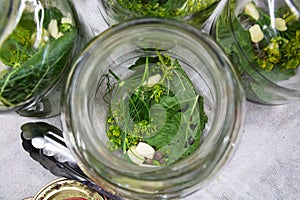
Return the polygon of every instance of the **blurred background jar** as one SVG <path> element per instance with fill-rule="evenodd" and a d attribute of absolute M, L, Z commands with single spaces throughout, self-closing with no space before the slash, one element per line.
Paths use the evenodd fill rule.
<path fill-rule="evenodd" d="M 159 18 L 144 18 L 119 24 L 110 28 L 95 38 L 82 53 L 77 60 L 69 76 L 63 96 L 62 113 L 63 132 L 69 148 L 83 171 L 102 188 L 125 199 L 167 199 L 183 197 L 190 194 L 203 187 L 219 172 L 230 159 L 238 146 L 245 112 L 245 96 L 238 79 L 229 61 L 223 52 L 210 37 L 193 27 L 175 20 Z M 153 122 L 159 122 L 155 127 L 164 126 L 160 130 L 167 132 L 158 143 L 168 143 L 158 150 L 163 154 L 166 146 L 166 157 L 163 161 L 147 163 L 135 159 L 130 153 L 137 141 L 131 138 L 138 136 L 131 133 L 140 125 L 150 131 L 147 127 L 152 127 Z M 149 106 L 144 97 L 139 99 L 139 95 L 149 94 L 141 88 L 157 88 L 162 88 L 153 95 L 159 99 Z M 146 108 L 154 118 L 135 123 L 137 117 L 141 112 L 136 115 L 128 114 Z M 144 101 L 142 108 L 137 108 L 140 101 Z M 159 65 L 163 68 L 163 73 L 156 69 Z M 159 100 L 160 95 L 165 97 L 165 101 Z M 194 151 L 186 152 L 192 145 Z M 150 139 L 162 133 L 151 135 Z M 205 113 L 199 116 L 200 109 Z M 129 129 L 133 123 L 136 128 Z M 202 133 L 193 134 L 201 129 Z"/>
<path fill-rule="evenodd" d="M 254 102 L 271 105 L 284 104 L 300 100 L 300 40 L 299 1 L 283 0 L 262 1 L 238 0 L 230 0 L 226 5 L 219 16 L 215 20 L 211 32 L 230 58 L 238 72 L 248 99 Z"/>
<path fill-rule="evenodd" d="M 200 28 L 207 19 L 208 19 L 215 9 L 220 1 L 220 0 L 175 0 L 149 0 L 145 1 L 133 0 L 97 0 L 101 3 L 100 9 L 102 14 L 108 25 L 112 25 L 120 22 L 135 18 L 146 17 L 162 17 L 171 18 L 186 22 Z"/>
<path fill-rule="evenodd" d="M 18 12 L 21 2 L 22 1 L 15 1 L 1 0 L 0 3 L 0 45 L 1 45 L 4 39 L 13 29 L 16 23 L 14 22 L 18 21 Z"/>
<path fill-rule="evenodd" d="M 76 47 L 79 43 L 78 30 L 73 11 L 68 1 L 63 1 L 55 0 L 51 1 L 45 0 L 20 0 L 16 1 L 10 0 L 1 0 L 1 14 L 0 29 L 1 33 L 0 48 L 0 113 L 12 111 L 17 111 L 20 115 L 34 117 L 45 117 L 52 116 L 59 113 L 61 88 L 57 87 L 61 81 L 71 62 L 71 59 L 77 49 Z"/>

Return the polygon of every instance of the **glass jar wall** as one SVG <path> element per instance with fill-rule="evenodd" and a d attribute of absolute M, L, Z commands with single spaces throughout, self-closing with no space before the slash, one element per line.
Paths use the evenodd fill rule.
<path fill-rule="evenodd" d="M 52 102 L 45 99 L 41 107 L 36 104 L 58 84 L 63 74 L 68 67 L 76 45 L 77 39 L 77 29 L 73 14 L 68 1 L 30 0 L 22 0 L 18 1 L 4 0 L 1 3 L 1 18 L 0 73 L 0 112 L 14 111 L 19 110 L 26 109 L 29 111 L 23 113 L 29 115 L 36 113 L 37 116 L 46 116 L 51 114 L 55 108 L 51 107 Z M 59 107 L 59 99 L 54 103 L 54 107 Z"/>
<path fill-rule="evenodd" d="M 296 1 L 283 0 L 263 1 L 249 1 L 232 0 L 228 1 L 224 9 L 216 19 L 212 31 L 212 35 L 214 35 L 217 41 L 223 48 L 233 63 L 243 84 L 248 99 L 258 103 L 271 105 L 282 104 L 300 100 L 300 71 L 299 67 L 300 63 L 300 38 L 299 3 Z"/>
<path fill-rule="evenodd" d="M 131 19 L 143 17 L 160 17 L 173 18 L 182 21 L 187 22 L 197 27 L 201 27 L 201 26 L 209 17 L 215 9 L 220 1 L 221 0 L 186 0 L 174 1 L 170 0 L 156 1 L 151 0 L 149 1 L 142 1 L 133 0 L 135 1 L 123 0 L 98 0 L 101 4 L 101 12 L 104 18 L 110 26 L 111 25 Z"/>
<path fill-rule="evenodd" d="M 15 1 L 5 0 L 1 0 L 0 3 L 0 45 L 1 45 L 5 37 L 11 32 L 15 25 L 15 22 L 18 21 L 18 16 L 19 18 L 18 12 L 19 8 L 21 5 L 21 1 Z"/>
<path fill-rule="evenodd" d="M 201 188 L 214 177 L 219 170 L 227 163 L 235 151 L 239 141 L 245 108 L 245 99 L 243 90 L 230 63 L 222 51 L 209 36 L 190 26 L 177 21 L 159 18 L 145 18 L 122 23 L 110 28 L 95 38 L 86 48 L 76 62 L 71 72 L 64 92 L 62 116 L 64 135 L 68 145 L 82 170 L 100 186 L 106 190 L 123 198 L 136 199 L 166 199 L 183 197 Z"/>

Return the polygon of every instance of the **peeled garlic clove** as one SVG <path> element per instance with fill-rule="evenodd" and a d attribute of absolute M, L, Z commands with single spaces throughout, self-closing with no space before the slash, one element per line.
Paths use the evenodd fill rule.
<path fill-rule="evenodd" d="M 72 24 L 72 20 L 71 19 L 67 17 L 63 17 L 61 20 L 61 23 L 64 24 L 65 23 Z"/>
<path fill-rule="evenodd" d="M 64 34 L 61 32 L 59 32 L 56 38 L 57 40 L 60 36 L 61 38 Z"/>
<path fill-rule="evenodd" d="M 244 11 L 245 14 L 247 14 L 256 20 L 258 20 L 260 16 L 260 15 L 257 9 L 256 8 L 255 4 L 251 2 L 252 3 L 249 3 L 245 6 Z"/>
<path fill-rule="evenodd" d="M 138 165 L 140 165 L 145 161 L 145 157 L 141 155 L 136 151 L 136 147 L 134 146 L 132 146 L 127 152 L 128 157 L 130 158 L 132 162 Z"/>
<path fill-rule="evenodd" d="M 287 30 L 286 21 L 284 19 L 280 18 L 276 18 L 275 21 L 275 28 L 280 31 L 286 31 Z"/>
<path fill-rule="evenodd" d="M 57 38 L 59 31 L 58 32 L 58 27 L 57 20 L 53 19 L 52 19 L 49 24 L 48 26 L 48 30 L 50 34 L 53 38 Z"/>
<path fill-rule="evenodd" d="M 156 84 L 161 80 L 161 75 L 159 74 L 155 74 L 157 75 L 153 75 L 149 77 L 147 84 L 149 87 L 152 87 Z"/>
<path fill-rule="evenodd" d="M 136 148 L 136 151 L 138 154 L 150 159 L 153 159 L 155 152 L 154 148 L 146 143 L 142 142 L 139 142 Z"/>
<path fill-rule="evenodd" d="M 255 43 L 257 43 L 261 41 L 262 39 L 263 41 L 264 35 L 259 25 L 257 24 L 253 25 L 255 26 L 250 27 L 249 31 L 250 33 L 251 41 Z"/>

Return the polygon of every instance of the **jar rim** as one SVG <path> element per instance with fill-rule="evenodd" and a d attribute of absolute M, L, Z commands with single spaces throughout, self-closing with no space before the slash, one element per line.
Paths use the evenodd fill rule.
<path fill-rule="evenodd" d="M 93 177 L 95 177 L 97 173 L 91 167 L 83 165 L 88 165 L 86 159 L 82 156 L 78 146 L 77 135 L 84 134 L 79 131 L 85 130 L 92 131 L 92 124 L 89 122 L 84 122 L 83 126 L 88 126 L 88 127 L 81 129 L 78 119 L 88 114 L 88 108 L 86 104 L 81 105 L 81 110 L 75 110 L 79 107 L 73 104 L 80 102 L 86 102 L 80 94 L 75 92 L 79 89 L 75 86 L 81 85 L 83 83 L 74 83 L 79 80 L 78 78 L 85 70 L 85 74 L 88 69 L 84 68 L 84 59 L 89 59 L 89 56 L 94 53 L 92 51 L 101 45 L 105 40 L 118 34 L 119 31 L 132 30 L 143 27 L 155 26 L 156 30 L 163 25 L 167 25 L 167 27 L 181 30 L 192 35 L 195 41 L 200 40 L 204 43 L 197 44 L 205 45 L 206 48 L 210 48 L 210 53 L 214 54 L 216 59 L 222 60 L 219 64 L 221 65 L 219 70 L 220 79 L 224 80 L 222 83 L 220 80 L 218 87 L 227 87 L 223 91 L 228 92 L 223 97 L 219 96 L 217 101 L 218 107 L 223 113 L 220 114 L 220 119 L 212 122 L 217 127 L 215 131 L 222 131 L 222 129 L 230 129 L 230 134 L 225 148 L 218 163 L 220 166 L 214 166 L 217 168 L 221 168 L 233 152 L 232 144 L 237 144 L 238 142 L 239 131 L 241 127 L 241 120 L 228 127 L 223 127 L 226 117 L 232 118 L 235 122 L 237 116 L 235 116 L 237 112 L 242 121 L 244 108 L 244 96 L 238 80 L 231 80 L 231 76 L 235 77 L 234 73 L 229 70 L 234 70 L 230 65 L 228 60 L 219 47 L 205 34 L 190 25 L 184 24 L 175 20 L 159 18 L 143 18 L 129 21 L 112 27 L 101 34 L 92 41 L 83 52 L 75 64 L 69 77 L 67 85 L 64 92 L 64 100 L 62 103 L 62 119 L 64 130 L 64 136 L 66 137 L 68 145 L 77 159 L 83 166 L 84 170 Z M 180 161 L 169 166 L 162 168 L 158 171 L 154 171 L 145 173 L 145 171 L 139 171 L 152 180 L 160 180 L 164 177 L 160 176 L 168 171 L 172 178 L 178 178 L 177 170 L 180 170 L 184 174 L 191 170 L 196 168 L 200 159 L 199 159 L 189 166 Z M 116 170 L 107 165 L 103 164 L 107 169 L 113 173 L 131 178 L 140 179 L 141 174 L 137 173 L 130 173 Z M 89 145 L 96 146 L 92 141 Z M 195 155 L 189 159 L 198 158 Z M 218 142 L 223 145 L 221 140 L 214 142 Z M 235 104 L 232 106 L 227 106 L 227 104 L 231 104 Z M 220 169 L 213 169 L 213 171 L 217 171 Z M 109 159 L 115 161 L 113 157 Z M 120 40 L 125 38 L 119 37 Z M 137 167 L 132 169 L 140 169 Z M 216 54 L 222 54 L 221 56 Z"/>
<path fill-rule="evenodd" d="M 149 16 L 143 16 L 139 13 L 137 13 L 125 8 L 124 6 L 120 5 L 117 0 L 111 0 L 113 5 L 117 12 L 126 16 L 131 16 L 136 18 L 143 17 L 160 17 L 162 16 L 157 16 L 153 15 Z M 185 20 L 183 21 L 190 20 L 195 14 L 196 13 L 200 13 L 207 9 L 208 9 L 221 1 L 222 0 L 215 0 L 212 4 L 207 7 L 203 9 L 197 10 L 193 12 L 190 12 L 185 15 L 169 15 L 164 17 L 167 17 L 174 18 Z M 104 3 L 105 5 L 105 1 L 101 1 L 103 5 Z"/>

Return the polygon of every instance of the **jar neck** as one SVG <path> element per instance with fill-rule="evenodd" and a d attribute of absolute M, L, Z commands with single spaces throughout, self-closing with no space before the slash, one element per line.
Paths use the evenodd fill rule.
<path fill-rule="evenodd" d="M 103 33 L 94 40 L 73 67 L 65 88 L 62 120 L 64 128 L 64 135 L 71 150 L 76 156 L 83 171 L 99 185 L 105 189 L 126 198 L 135 199 L 155 199 L 178 198 L 183 195 L 191 193 L 205 185 L 218 172 L 235 150 L 234 145 L 238 142 L 237 137 L 244 108 L 244 96 L 242 90 L 229 62 L 219 47 L 208 37 L 190 26 L 174 21 L 158 18 L 143 18 L 115 26 Z M 105 122 L 108 111 L 101 97 L 105 92 L 105 82 L 100 79 L 108 68 L 118 70 L 119 66 L 124 66 L 117 74 L 127 74 L 127 62 L 149 53 L 148 49 L 164 49 L 178 60 L 187 65 L 183 68 L 192 79 L 195 87 L 200 83 L 199 90 L 201 94 L 205 94 L 205 102 L 208 109 L 209 123 L 207 131 L 203 137 L 200 147 L 186 158 L 162 168 L 146 168 L 126 162 L 111 152 L 107 147 Z M 175 139 L 171 138 L 169 143 L 183 149 L 178 137 Z M 176 130 L 184 129 L 184 125 Z M 178 155 L 178 150 L 173 152 Z M 103 85 L 104 91 L 100 91 Z"/>

